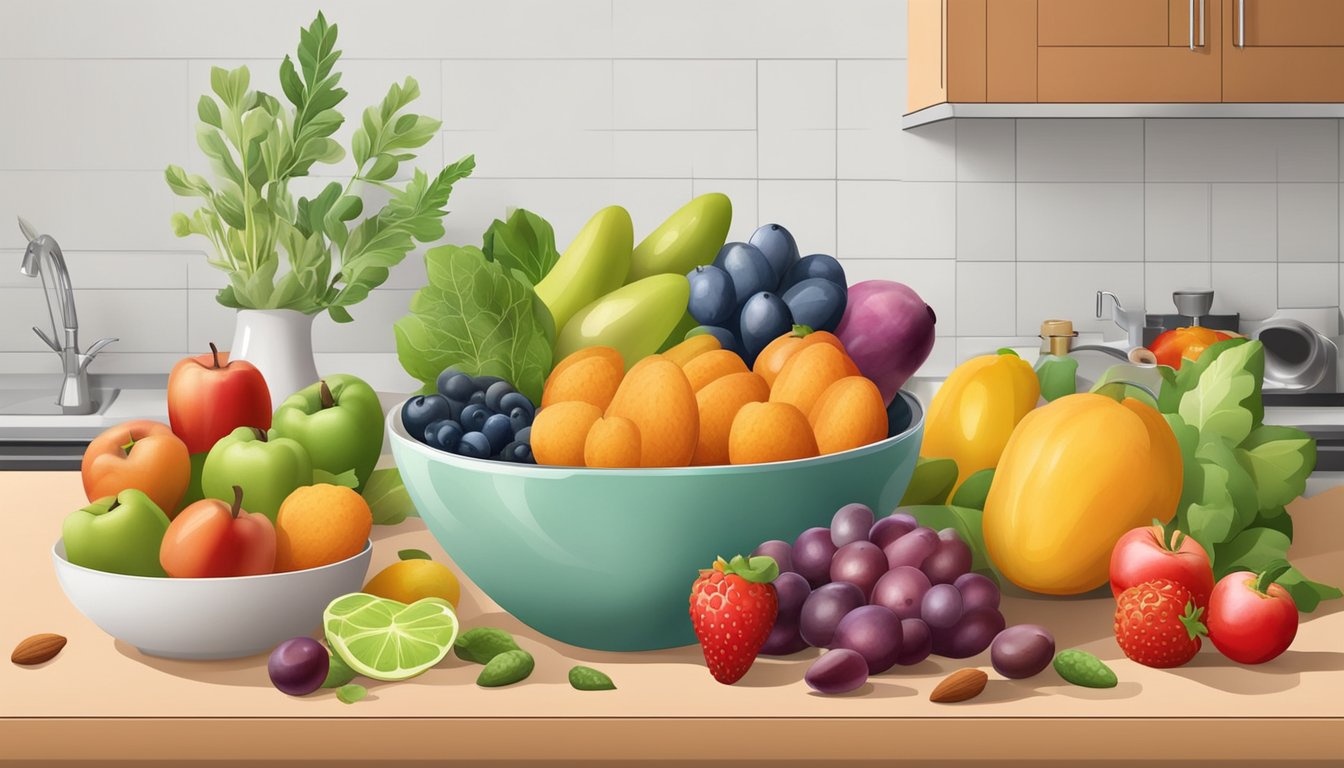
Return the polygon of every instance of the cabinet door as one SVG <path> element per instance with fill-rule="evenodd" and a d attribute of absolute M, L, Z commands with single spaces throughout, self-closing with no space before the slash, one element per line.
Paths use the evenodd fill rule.
<path fill-rule="evenodd" d="M 1323 102 L 1344 101 L 1344 0 L 1224 0 L 1222 9 L 1225 53 L 1224 58 L 1223 97 L 1226 102 Z"/>
<path fill-rule="evenodd" d="M 1043 102 L 1215 102 L 1221 100 L 1220 17 L 1216 7 L 1218 0 L 1038 0 L 1038 101 Z"/>

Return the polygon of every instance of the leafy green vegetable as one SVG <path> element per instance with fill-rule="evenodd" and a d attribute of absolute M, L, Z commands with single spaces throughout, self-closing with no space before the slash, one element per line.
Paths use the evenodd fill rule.
<path fill-rule="evenodd" d="M 559 259 L 561 254 L 556 249 L 553 229 L 547 221 L 538 215 L 524 209 L 516 209 L 506 221 L 494 220 L 483 236 L 482 250 L 488 259 L 498 262 L 533 287 L 543 279 Z"/>
<path fill-rule="evenodd" d="M 472 375 L 492 375 L 504 378 L 534 402 L 540 402 L 543 385 L 552 365 L 552 348 L 544 329 L 549 318 L 528 285 L 512 276 L 501 263 L 488 260 L 479 248 L 440 245 L 425 254 L 429 283 L 412 297 L 409 313 L 394 324 L 398 357 L 404 369 L 431 391 L 440 372 L 452 365 Z"/>
<path fill-rule="evenodd" d="M 380 525 L 392 525 L 402 522 L 409 516 L 419 516 L 404 485 L 398 469 L 393 467 L 376 470 L 371 474 L 363 492 L 363 497 L 370 507 L 374 523 Z"/>
<path fill-rule="evenodd" d="M 1310 613 L 1316 609 L 1321 601 L 1326 600 L 1338 599 L 1344 596 L 1339 588 L 1308 580 L 1297 568 L 1290 568 L 1288 572 L 1279 578 L 1277 582 L 1288 590 L 1294 601 L 1299 611 Z"/>
<path fill-rule="evenodd" d="M 898 511 L 913 515 L 921 525 L 937 530 L 953 528 L 969 546 L 973 555 L 972 570 L 997 572 L 985 551 L 982 527 L 983 514 L 981 510 L 949 505 L 922 505 L 916 506 L 901 507 Z"/>
<path fill-rule="evenodd" d="M 1253 430 L 1237 451 L 1237 458 L 1255 482 L 1259 508 L 1282 507 L 1304 493 L 1306 479 L 1316 464 L 1316 442 L 1303 431 L 1290 427 L 1262 425 Z"/>
<path fill-rule="evenodd" d="M 950 502 L 954 506 L 983 510 L 991 486 L 995 468 L 989 468 L 973 473 L 957 489 Z"/>
<path fill-rule="evenodd" d="M 365 698 L 368 693 L 367 688 L 358 684 L 346 684 L 337 689 L 337 698 L 342 702 L 348 704 L 352 704 Z"/>
<path fill-rule="evenodd" d="M 389 183 L 401 165 L 438 133 L 440 121 L 404 111 L 421 93 L 413 78 L 392 86 L 380 104 L 366 109 L 351 142 L 356 171 L 346 184 L 328 183 L 315 198 L 292 199 L 289 181 L 308 175 L 314 163 L 332 164 L 344 159 L 345 150 L 331 137 L 345 120 L 336 108 L 347 95 L 334 68 L 342 52 L 335 49 L 337 30 L 320 12 L 309 27 L 301 30 L 296 62 L 286 55 L 278 76 L 288 107 L 268 93 L 250 90 L 249 68 L 211 68 L 211 95 L 203 95 L 197 105 L 197 142 L 216 177 L 214 183 L 171 164 L 165 171 L 165 181 L 177 196 L 200 198 L 202 205 L 190 214 L 174 213 L 171 226 L 178 237 L 200 235 L 210 240 L 214 251 L 207 263 L 228 273 L 229 283 L 217 293 L 217 301 L 230 308 L 289 309 L 311 314 L 326 310 L 337 323 L 353 320 L 347 308 L 363 300 L 415 246 L 442 238 L 444 207 L 455 182 L 471 174 L 475 160 L 468 155 L 432 177 L 418 169 L 402 188 Z M 377 186 L 391 197 L 380 210 L 360 220 L 365 208 L 355 184 Z"/>
<path fill-rule="evenodd" d="M 955 461 L 949 458 L 933 458 L 919 457 L 906 491 L 900 503 L 901 506 L 933 505 L 945 503 L 956 482 L 958 471 Z"/>
<path fill-rule="evenodd" d="M 432 560 L 432 557 L 426 552 L 419 549 L 410 548 L 397 551 L 399 560 Z"/>

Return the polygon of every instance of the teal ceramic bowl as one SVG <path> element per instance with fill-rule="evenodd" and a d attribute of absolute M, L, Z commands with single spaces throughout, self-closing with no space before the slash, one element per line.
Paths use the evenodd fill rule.
<path fill-rule="evenodd" d="M 749 553 L 765 539 L 791 540 L 808 527 L 828 525 L 836 508 L 858 501 L 883 514 L 897 507 L 913 473 L 923 432 L 923 409 L 915 397 L 902 391 L 891 408 L 893 426 L 906 428 L 880 442 L 841 453 L 802 460 L 752 465 L 653 469 L 597 469 L 538 466 L 471 459 L 439 451 L 412 439 L 401 425 L 401 405 L 390 410 L 387 423 L 393 455 L 410 496 L 432 534 L 466 576 L 511 615 L 549 637 L 583 648 L 616 651 L 662 649 L 696 642 L 687 610 L 690 588 L 699 571 L 718 557 Z"/>

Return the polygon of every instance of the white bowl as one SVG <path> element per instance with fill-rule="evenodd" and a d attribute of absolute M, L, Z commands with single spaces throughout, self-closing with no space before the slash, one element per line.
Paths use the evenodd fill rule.
<path fill-rule="evenodd" d="M 336 597 L 362 589 L 371 557 L 371 541 L 356 555 L 339 562 L 312 569 L 254 576 L 215 578 L 167 578 L 135 576 L 99 571 L 73 564 L 67 560 L 62 539 L 51 550 L 58 581 L 71 603 L 107 634 L 131 644 L 147 655 L 167 658 L 201 660 L 245 657 L 269 651 L 285 639 L 310 634 L 320 626 L 323 610 Z"/>

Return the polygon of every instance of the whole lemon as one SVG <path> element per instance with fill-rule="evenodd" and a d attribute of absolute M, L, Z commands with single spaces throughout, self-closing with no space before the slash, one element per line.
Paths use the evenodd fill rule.
<path fill-rule="evenodd" d="M 408 559 L 391 564 L 374 576 L 364 587 L 362 591 L 368 594 L 408 604 L 427 597 L 437 597 L 448 601 L 456 610 L 460 597 L 460 585 L 454 573 L 446 565 L 427 559 Z"/>

